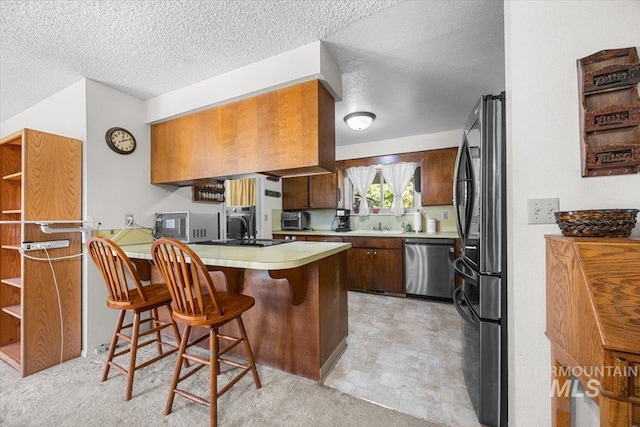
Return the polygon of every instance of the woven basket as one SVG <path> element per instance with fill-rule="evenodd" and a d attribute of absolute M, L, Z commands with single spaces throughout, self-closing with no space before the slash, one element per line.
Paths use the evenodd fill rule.
<path fill-rule="evenodd" d="M 625 237 L 629 236 L 636 223 L 636 216 L 639 209 L 611 209 L 607 210 L 587 210 L 556 212 L 555 217 L 563 235 L 568 236 L 611 237 Z"/>

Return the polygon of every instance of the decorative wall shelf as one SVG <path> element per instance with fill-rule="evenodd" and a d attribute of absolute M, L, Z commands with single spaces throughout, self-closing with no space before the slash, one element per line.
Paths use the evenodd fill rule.
<path fill-rule="evenodd" d="M 640 99 L 638 95 L 638 85 L 640 81 L 640 64 L 635 46 L 631 48 L 604 50 L 578 60 L 579 94 L 580 100 L 581 155 L 583 177 L 640 173 Z"/>

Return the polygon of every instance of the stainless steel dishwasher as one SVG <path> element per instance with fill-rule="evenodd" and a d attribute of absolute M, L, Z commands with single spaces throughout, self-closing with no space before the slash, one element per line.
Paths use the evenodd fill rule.
<path fill-rule="evenodd" d="M 455 257 L 455 239 L 421 238 L 416 239 L 405 239 L 405 283 L 407 296 L 416 296 L 430 298 L 452 300 L 452 295 L 455 288 L 455 275 L 453 265 Z"/>

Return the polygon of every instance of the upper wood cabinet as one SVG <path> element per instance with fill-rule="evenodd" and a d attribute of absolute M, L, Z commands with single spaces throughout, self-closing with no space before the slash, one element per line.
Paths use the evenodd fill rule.
<path fill-rule="evenodd" d="M 286 178 L 282 180 L 282 192 L 283 196 L 282 201 L 284 211 L 291 210 L 307 209 L 309 206 L 308 200 L 309 196 L 308 187 L 309 179 L 306 175 L 301 177 Z"/>
<path fill-rule="evenodd" d="M 329 174 L 314 175 L 309 177 L 309 208 L 319 209 L 322 208 L 337 208 L 338 198 L 337 173 L 333 173 Z"/>
<path fill-rule="evenodd" d="M 282 182 L 283 196 L 283 210 L 317 209 L 330 208 L 337 208 L 338 198 L 338 178 L 336 173 L 289 178 L 284 178 Z"/>
<path fill-rule="evenodd" d="M 444 148 L 446 149 L 432 150 L 423 152 L 421 171 L 421 198 L 423 206 L 440 205 L 451 205 L 453 196 L 453 184 L 455 163 L 457 152 L 457 148 Z"/>
<path fill-rule="evenodd" d="M 151 184 L 195 185 L 216 177 L 226 177 L 255 172 L 278 176 L 306 173 L 333 172 L 335 167 L 335 100 L 317 79 L 274 91 L 153 125 L 151 129 Z"/>

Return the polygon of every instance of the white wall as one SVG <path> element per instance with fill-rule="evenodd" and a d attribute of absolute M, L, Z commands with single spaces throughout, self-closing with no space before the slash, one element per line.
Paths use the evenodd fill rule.
<path fill-rule="evenodd" d="M 258 210 L 257 226 L 260 233 L 260 237 L 265 238 L 272 238 L 273 211 L 282 209 L 282 197 L 273 197 L 265 195 L 265 190 L 277 191 L 282 194 L 282 178 L 276 182 L 266 179 L 266 177 L 262 177 L 257 180 L 258 185 L 257 190 L 259 193 L 256 198 L 260 200 Z"/>
<path fill-rule="evenodd" d="M 85 94 L 85 80 L 83 79 L 20 113 L 0 123 L 0 138 L 18 131 L 24 128 L 28 128 L 78 139 L 84 141 L 86 133 Z"/>
<path fill-rule="evenodd" d="M 146 123 L 155 123 L 188 113 L 215 107 L 220 104 L 227 103 L 310 80 L 319 79 L 337 101 L 341 100 L 342 94 L 341 72 L 328 50 L 319 40 L 311 43 L 228 72 L 152 98 L 147 101 Z"/>
<path fill-rule="evenodd" d="M 628 47 L 639 44 L 640 1 L 593 1 L 587 2 L 565 1 L 506 1 L 505 6 L 507 99 L 509 114 L 508 127 L 509 293 L 510 426 L 550 425 L 550 381 L 549 377 L 550 347 L 545 334 L 545 234 L 560 234 L 556 225 L 526 225 L 526 200 L 532 198 L 560 197 L 560 210 L 600 208 L 640 208 L 640 175 L 587 178 L 580 178 L 580 143 L 576 60 L 604 49 Z M 633 234 L 640 235 L 640 227 L 636 227 Z"/>
<path fill-rule="evenodd" d="M 458 146 L 462 139 L 462 129 L 458 130 L 404 137 L 356 144 L 344 145 L 338 145 L 336 148 L 336 160 L 355 159 L 357 158 L 379 156 L 394 154 L 438 149 Z"/>
<path fill-rule="evenodd" d="M 87 215 L 100 223 L 100 229 L 122 229 L 125 225 L 124 215 L 129 213 L 133 214 L 136 224 L 153 228 L 154 212 L 185 210 L 203 212 L 222 212 L 221 204 L 192 203 L 191 187 L 150 185 L 150 127 L 145 124 L 146 110 L 145 102 L 87 79 L 87 128 L 86 155 L 85 198 L 87 205 Z M 108 344 L 115 324 L 116 313 L 105 306 L 106 291 L 100 275 L 92 263 L 87 261 L 84 299 L 85 317 L 83 332 L 84 336 L 83 349 L 92 354 L 93 349 L 102 344 Z M 136 138 L 136 150 L 130 155 L 118 155 L 108 147 L 105 141 L 105 133 L 110 127 L 126 127 Z"/>

